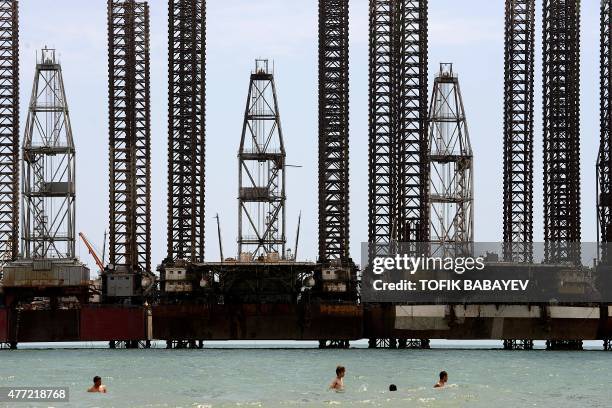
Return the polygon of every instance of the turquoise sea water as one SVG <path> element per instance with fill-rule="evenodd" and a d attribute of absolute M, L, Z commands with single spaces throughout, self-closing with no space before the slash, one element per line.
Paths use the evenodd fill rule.
<path fill-rule="evenodd" d="M 516 351 L 469 349 L 396 350 L 243 349 L 211 348 L 200 350 L 186 350 L 26 349 L 14 351 L 0 351 L 0 386 L 67 386 L 70 390 L 70 404 L 40 404 L 35 406 L 108 407 L 436 407 L 612 407 L 612 353 L 603 351 L 555 352 L 541 350 Z M 337 364 L 346 365 L 345 392 L 340 394 L 326 390 Z M 106 395 L 85 393 L 94 375 L 101 375 L 109 391 Z M 449 371 L 449 387 L 441 390 L 432 388 L 438 373 L 442 369 Z M 398 386 L 399 392 L 391 393 L 386 390 L 391 382 Z M 17 407 L 31 406 L 27 404 L 12 404 Z"/>

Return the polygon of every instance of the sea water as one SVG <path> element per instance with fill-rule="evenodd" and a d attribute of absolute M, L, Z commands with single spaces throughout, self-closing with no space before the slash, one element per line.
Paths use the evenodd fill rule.
<path fill-rule="evenodd" d="M 284 348 L 207 348 L 200 350 L 181 350 L 36 349 L 0 350 L 0 386 L 46 386 L 69 387 L 70 403 L 13 404 L 3 406 L 139 407 L 458 407 L 612 407 L 612 353 L 603 351 L 559 352 L 541 350 L 515 351 L 480 349 L 386 350 L 365 349 L 331 350 Z M 346 367 L 345 392 L 339 393 L 327 390 L 338 364 Z M 109 390 L 107 394 L 86 393 L 94 375 L 100 375 Z M 449 372 L 449 385 L 443 389 L 432 389 L 440 370 Z M 398 392 L 388 392 L 388 385 L 397 384 Z"/>

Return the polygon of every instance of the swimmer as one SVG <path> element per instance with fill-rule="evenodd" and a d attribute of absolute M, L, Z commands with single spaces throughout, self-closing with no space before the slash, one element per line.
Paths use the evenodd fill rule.
<path fill-rule="evenodd" d="M 107 392 L 106 388 L 102 383 L 101 377 L 97 376 L 96 375 L 93 379 L 93 381 L 94 385 L 87 390 L 87 392 L 92 392 L 105 393 Z"/>
<path fill-rule="evenodd" d="M 343 379 L 345 375 L 346 370 L 345 367 L 341 366 L 337 366 L 336 371 L 336 377 L 331 383 L 329 387 L 330 391 L 332 389 L 336 391 L 337 392 L 343 391 L 344 390 L 344 386 Z"/>
<path fill-rule="evenodd" d="M 443 371 L 439 373 L 439 380 L 434 386 L 434 388 L 443 388 L 447 382 L 448 380 L 448 373 L 445 371 Z"/>
<path fill-rule="evenodd" d="M 397 391 L 397 386 L 395 384 L 391 384 L 390 386 L 389 384 L 389 391 L 392 392 Z"/>

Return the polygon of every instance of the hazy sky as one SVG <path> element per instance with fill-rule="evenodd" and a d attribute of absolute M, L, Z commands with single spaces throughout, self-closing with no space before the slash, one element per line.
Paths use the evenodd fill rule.
<path fill-rule="evenodd" d="M 289 163 L 303 166 L 288 169 L 287 237 L 293 247 L 298 212 L 303 211 L 299 256 L 315 260 L 317 246 L 317 0 L 207 0 L 207 69 L 206 256 L 209 261 L 219 257 L 214 216 L 218 212 L 221 217 L 225 256 L 235 255 L 237 228 L 237 154 L 250 72 L 257 57 L 274 59 L 281 117 Z M 106 0 L 20 0 L 21 109 L 23 130 L 32 84 L 36 50 L 46 45 L 57 48 L 61 59 L 77 152 L 77 231 L 83 231 L 100 249 L 104 230 L 108 228 L 108 123 Z M 500 0 L 430 0 L 429 93 L 439 62 L 452 62 L 460 80 L 475 159 L 475 240 L 480 241 L 500 241 L 502 232 L 502 119 L 504 1 Z M 367 240 L 367 136 L 368 0 L 350 0 L 350 90 L 351 254 L 358 261 L 360 242 Z M 152 190 L 152 259 L 155 266 L 166 256 L 167 133 L 167 1 L 151 0 Z M 595 207 L 595 162 L 598 145 L 599 30 L 598 1 L 582 2 L 582 151 L 582 241 L 596 240 Z M 541 3 L 537 2 L 536 74 L 535 193 L 534 240 L 542 240 L 541 23 Z M 89 264 L 93 264 L 84 246 L 79 242 L 79 256 Z"/>

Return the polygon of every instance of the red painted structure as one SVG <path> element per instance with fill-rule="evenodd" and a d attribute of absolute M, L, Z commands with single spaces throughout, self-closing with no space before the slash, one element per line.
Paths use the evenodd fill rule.
<path fill-rule="evenodd" d="M 8 342 L 8 314 L 7 309 L 1 308 L 0 309 L 0 342 Z"/>
<path fill-rule="evenodd" d="M 97 306 L 85 305 L 80 311 L 80 341 L 112 341 L 141 340 L 146 338 L 145 311 L 142 307 L 126 307 L 107 305 L 109 306 Z"/>

